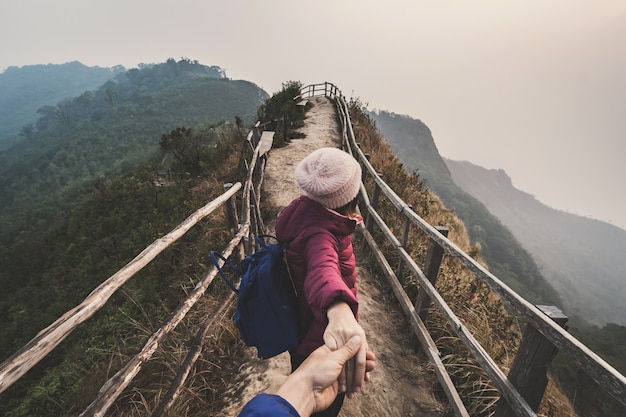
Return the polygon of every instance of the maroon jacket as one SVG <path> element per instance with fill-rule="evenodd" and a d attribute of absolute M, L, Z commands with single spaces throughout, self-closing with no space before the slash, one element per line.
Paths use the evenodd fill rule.
<path fill-rule="evenodd" d="M 330 210 L 305 196 L 301 196 L 290 203 L 280 214 L 276 223 L 276 237 L 281 241 L 291 241 L 287 253 L 287 260 L 297 293 L 301 329 L 305 329 L 303 339 L 295 349 L 300 355 L 307 356 L 314 350 L 324 344 L 323 334 L 328 323 L 325 310 L 338 299 L 349 304 L 356 318 L 358 309 L 356 282 L 356 262 L 353 249 L 351 234 L 357 225 L 357 221 Z"/>

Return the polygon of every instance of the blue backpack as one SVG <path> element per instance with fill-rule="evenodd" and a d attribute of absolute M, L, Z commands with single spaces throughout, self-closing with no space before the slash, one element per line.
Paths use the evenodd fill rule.
<path fill-rule="evenodd" d="M 266 359 L 296 347 L 300 340 L 297 309 L 296 292 L 283 255 L 289 242 L 265 243 L 261 238 L 267 237 L 276 238 L 269 235 L 260 235 L 255 238 L 260 247 L 252 254 L 245 257 L 238 268 L 217 252 L 211 252 L 210 257 L 225 282 L 238 296 L 234 322 L 245 344 L 257 348 L 259 358 Z M 238 289 L 225 275 L 218 263 L 217 256 L 242 278 Z"/>

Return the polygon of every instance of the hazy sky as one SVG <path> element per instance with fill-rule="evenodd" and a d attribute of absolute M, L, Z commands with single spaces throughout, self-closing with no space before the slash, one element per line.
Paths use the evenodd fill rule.
<path fill-rule="evenodd" d="M 386 110 L 422 120 L 431 130 L 441 154 L 449 159 L 466 160 L 487 168 L 503 168 L 516 186 L 551 207 L 602 220 L 626 228 L 626 69 L 626 0 L 476 0 L 472 1 L 418 0 L 319 0 L 306 2 L 294 0 L 54 0 L 2 0 L 0 7 L 0 71 L 11 66 L 79 61 L 87 65 L 135 67 L 138 63 L 158 63 L 183 57 L 224 68 L 229 78 L 251 80 L 271 94 L 281 89 L 282 83 L 292 80 L 305 83 L 334 82 L 347 97 L 358 97 L 372 109 Z"/>

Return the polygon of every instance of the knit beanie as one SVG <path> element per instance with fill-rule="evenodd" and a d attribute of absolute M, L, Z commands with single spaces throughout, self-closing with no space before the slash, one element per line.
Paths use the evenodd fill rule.
<path fill-rule="evenodd" d="M 351 201 L 357 196 L 361 182 L 361 168 L 358 162 L 349 154 L 337 148 L 326 147 L 316 150 L 303 159 L 296 167 L 295 172 L 296 182 L 308 197 L 328 208 L 335 209 L 343 206 Z"/>

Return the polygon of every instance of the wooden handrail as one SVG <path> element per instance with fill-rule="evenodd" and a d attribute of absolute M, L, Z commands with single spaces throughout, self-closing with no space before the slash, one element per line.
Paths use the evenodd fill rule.
<path fill-rule="evenodd" d="M 338 89 L 328 83 L 302 87 L 301 95 L 319 96 L 322 90 L 327 97 L 335 99 L 343 134 L 343 147 L 360 162 L 364 170 L 374 181 L 376 188 L 384 193 L 389 202 L 412 224 L 416 226 L 449 255 L 455 258 L 476 277 L 482 281 L 509 306 L 554 345 L 604 388 L 607 392 L 621 403 L 626 406 L 626 378 L 614 368 L 551 319 L 538 308 L 527 301 L 463 251 L 424 220 L 387 185 L 370 163 L 366 155 L 358 146 L 349 116 L 348 105 Z M 368 215 L 375 219 L 378 226 L 399 254 L 403 264 L 408 265 L 420 283 L 420 289 L 424 290 L 433 301 L 460 338 L 472 352 L 475 358 L 488 374 L 503 396 L 515 411 L 517 415 L 536 415 L 480 345 L 464 328 L 435 289 L 379 216 L 369 200 L 367 193 L 362 185 L 360 193 L 364 201 Z M 335 95 L 331 96 L 327 91 L 333 91 Z"/>
<path fill-rule="evenodd" d="M 157 348 L 170 332 L 180 323 L 191 308 L 205 292 L 218 272 L 216 267 L 212 266 L 207 274 L 196 286 L 186 299 L 182 301 L 170 315 L 169 319 L 148 339 L 141 350 L 120 370 L 102 386 L 96 398 L 79 416 L 103 417 L 108 409 L 138 373 L 145 362 L 149 360 Z M 243 224 L 236 236 L 230 242 L 224 251 L 224 256 L 228 257 L 249 231 L 249 224 Z"/>
<path fill-rule="evenodd" d="M 124 267 L 105 281 L 88 295 L 83 302 L 66 313 L 49 326 L 41 331 L 28 343 L 0 365 L 0 392 L 4 391 L 34 366 L 65 339 L 76 327 L 94 315 L 120 287 L 164 250 L 181 237 L 202 219 L 226 202 L 241 188 L 241 183 L 237 183 L 229 190 L 217 198 L 196 211 L 169 233 L 156 241 L 145 249 Z"/>

